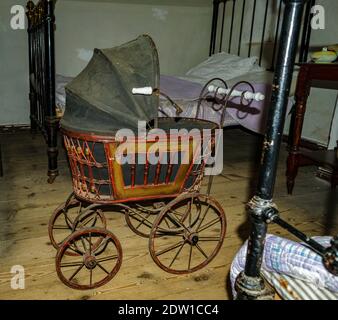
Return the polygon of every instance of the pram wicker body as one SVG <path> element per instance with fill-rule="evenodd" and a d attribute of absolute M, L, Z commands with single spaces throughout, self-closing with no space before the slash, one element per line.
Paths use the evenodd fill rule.
<path fill-rule="evenodd" d="M 56 209 L 50 220 L 49 233 L 52 244 L 57 248 L 56 267 L 60 280 L 71 288 L 88 289 L 100 286 L 108 282 L 118 271 L 122 262 L 122 248 L 114 234 L 106 229 L 106 219 L 103 212 L 115 208 L 123 212 L 129 227 L 138 235 L 149 238 L 149 249 L 154 262 L 165 271 L 177 274 L 189 273 L 200 269 L 210 262 L 220 250 L 225 235 L 226 221 L 224 213 L 218 202 L 209 196 L 199 193 L 207 158 L 215 144 L 214 130 L 218 125 L 197 119 L 158 118 L 158 99 L 156 95 L 144 96 L 131 94 L 132 88 L 148 85 L 158 89 L 159 71 L 157 51 L 149 36 L 141 36 L 135 40 L 116 48 L 104 50 L 95 50 L 93 58 L 83 72 L 67 86 L 66 111 L 61 125 L 72 175 L 73 192 L 66 202 Z M 121 163 L 121 157 L 130 155 L 123 151 L 117 152 L 123 144 L 134 149 L 134 161 Z M 140 135 L 138 125 L 140 120 L 147 124 L 147 129 L 152 129 L 148 136 Z M 119 132 L 126 129 L 128 133 L 122 141 Z M 205 128 L 211 134 L 205 139 Z M 201 150 L 201 141 L 207 141 Z"/>

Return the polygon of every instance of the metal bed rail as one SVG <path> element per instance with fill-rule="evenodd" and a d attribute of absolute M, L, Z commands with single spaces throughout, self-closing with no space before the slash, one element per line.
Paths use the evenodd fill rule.
<path fill-rule="evenodd" d="M 250 57 L 253 55 L 253 46 L 257 44 L 259 47 L 258 55 L 260 67 L 263 61 L 263 56 L 266 56 L 268 61 L 267 69 L 273 71 L 275 67 L 276 57 L 279 47 L 279 38 L 281 31 L 281 20 L 285 7 L 282 0 L 275 1 L 267 0 L 214 0 L 213 5 L 213 12 L 211 34 L 209 51 L 209 55 L 224 51 L 234 54 Z M 315 0 L 311 0 L 306 3 L 305 13 L 302 19 L 302 34 L 299 46 L 299 62 L 306 62 L 308 54 L 311 31 L 311 7 L 315 4 Z M 261 38 L 258 43 L 253 42 L 255 33 Z M 272 48 L 272 52 L 268 52 L 267 43 L 269 42 Z M 244 52 L 243 45 L 248 45 L 247 52 Z M 271 20 L 268 19 L 271 14 L 276 18 Z M 248 39 L 244 39 L 245 32 L 247 32 Z M 227 25 L 229 30 L 224 30 Z M 269 29 L 271 34 L 266 34 Z M 247 24 L 249 29 L 245 28 Z"/>

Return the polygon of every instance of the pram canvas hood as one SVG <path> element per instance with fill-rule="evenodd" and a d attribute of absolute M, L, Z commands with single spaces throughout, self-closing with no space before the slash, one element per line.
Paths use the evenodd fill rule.
<path fill-rule="evenodd" d="M 157 95 L 146 96 L 132 94 L 132 88 L 150 86 L 154 88 L 159 88 L 159 65 L 158 54 L 153 40 L 148 35 L 142 35 L 136 39 L 120 46 L 108 49 L 95 49 L 92 58 L 83 71 L 66 86 L 66 107 L 64 115 L 61 121 L 61 127 L 69 130 L 92 134 L 114 134 L 118 129 L 125 128 L 136 130 L 138 121 L 149 121 L 157 117 L 159 101 Z"/>

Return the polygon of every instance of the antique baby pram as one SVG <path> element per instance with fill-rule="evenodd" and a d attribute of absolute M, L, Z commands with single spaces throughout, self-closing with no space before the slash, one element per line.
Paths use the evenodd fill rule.
<path fill-rule="evenodd" d="M 49 235 L 53 246 L 57 249 L 56 268 L 60 280 L 69 287 L 77 289 L 89 289 L 98 287 L 108 282 L 118 271 L 122 262 L 122 249 L 119 241 L 114 234 L 106 229 L 107 224 L 103 211 L 115 207 L 124 213 L 127 224 L 138 235 L 149 238 L 149 250 L 152 258 L 158 266 L 169 273 L 184 274 L 196 271 L 207 265 L 217 254 L 222 246 L 226 229 L 225 213 L 219 203 L 209 195 L 212 181 L 211 175 L 206 194 L 199 193 L 205 167 L 217 144 L 215 130 L 218 126 L 214 123 L 198 119 L 170 118 L 158 118 L 159 63 L 155 45 L 149 36 L 141 36 L 135 40 L 116 48 L 95 51 L 92 59 L 84 70 L 67 87 L 66 111 L 61 122 L 62 131 L 72 174 L 73 192 L 66 201 L 55 210 L 49 222 Z M 149 95 L 133 94 L 133 89 L 146 86 L 151 86 Z M 141 119 L 146 126 L 142 132 L 138 126 Z M 144 132 L 152 128 L 148 135 Z M 200 103 L 195 114 L 199 113 Z"/>

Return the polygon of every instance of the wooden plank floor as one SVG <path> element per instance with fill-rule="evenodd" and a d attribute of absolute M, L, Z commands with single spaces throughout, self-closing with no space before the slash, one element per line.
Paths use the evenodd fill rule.
<path fill-rule="evenodd" d="M 0 135 L 0 142 L 2 147 L 5 176 L 0 179 L 0 299 L 230 299 L 228 276 L 231 263 L 235 254 L 247 237 L 248 227 L 245 204 L 252 195 L 254 189 L 260 145 L 259 138 L 237 129 L 231 129 L 224 132 L 224 177 L 219 176 L 214 179 L 212 194 L 222 205 L 226 213 L 228 223 L 226 236 L 221 252 L 206 268 L 193 274 L 181 276 L 165 273 L 154 264 L 148 252 L 148 240 L 135 235 L 127 226 L 122 215 L 113 213 L 108 216 L 108 226 L 120 240 L 123 248 L 124 257 L 122 266 L 116 277 L 106 285 L 95 290 L 77 291 L 64 286 L 57 277 L 54 264 L 55 250 L 50 244 L 47 232 L 47 226 L 50 215 L 57 206 L 64 201 L 71 191 L 71 183 L 66 159 L 62 151 L 60 155 L 60 175 L 52 185 L 46 184 L 46 151 L 44 142 L 40 135 L 33 136 L 28 132 Z M 293 196 L 286 195 L 285 178 L 285 165 L 286 153 L 284 144 L 281 153 L 274 200 L 282 213 L 282 217 L 310 235 L 332 235 L 338 232 L 338 219 L 335 213 L 337 201 L 336 193 L 331 192 L 328 184 L 314 177 L 315 167 L 300 168 Z M 24 290 L 12 290 L 9 282 L 13 276 L 10 272 L 12 265 L 22 265 L 25 269 L 26 281 Z M 271 225 L 268 232 L 292 238 L 290 235 L 277 226 Z"/>

